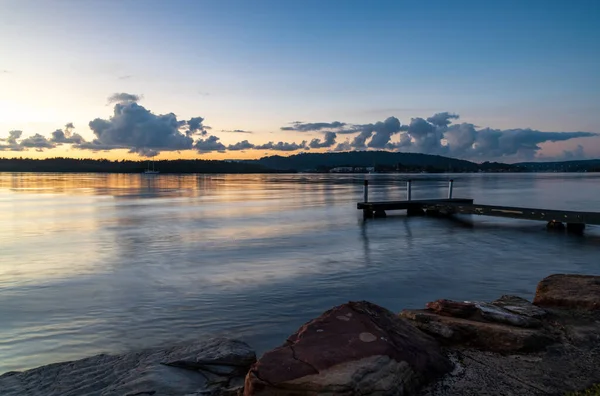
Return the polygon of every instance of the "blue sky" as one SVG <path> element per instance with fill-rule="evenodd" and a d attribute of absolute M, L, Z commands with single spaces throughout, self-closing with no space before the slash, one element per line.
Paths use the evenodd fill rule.
<path fill-rule="evenodd" d="M 143 96 L 138 105 L 155 114 L 175 113 L 180 121 L 201 115 L 210 129 L 192 139 L 204 142 L 206 150 L 174 151 L 162 146 L 150 147 L 168 157 L 250 157 L 272 153 L 269 149 L 228 152 L 227 146 L 245 140 L 258 147 L 270 142 L 300 142 L 323 138 L 324 129 L 305 132 L 280 130 L 294 120 L 307 123 L 339 121 L 364 127 L 395 116 L 402 125 L 410 125 L 412 118 L 426 118 L 443 111 L 461 115 L 453 124 L 464 123 L 501 130 L 529 128 L 549 132 L 600 132 L 600 1 L 302 1 L 208 1 L 60 0 L 52 1 L 6 0 L 0 4 L 0 136 L 6 137 L 10 130 L 22 130 L 21 139 L 38 134 L 50 138 L 52 132 L 71 121 L 84 140 L 104 139 L 93 132 L 88 123 L 97 118 L 110 120 L 114 110 L 106 98 L 119 91 Z M 572 155 L 600 157 L 600 137 L 566 137 L 555 143 L 533 139 L 542 149 L 493 152 L 507 160 L 525 156 L 556 157 Z M 74 156 L 127 156 L 127 147 L 140 143 L 125 139 L 122 147 L 98 153 L 64 144 L 29 151 L 38 156 L 51 156 L 66 152 Z M 415 144 L 403 145 L 405 151 L 426 150 L 409 131 L 393 131 L 390 145 L 406 132 Z M 483 159 L 493 156 L 480 152 L 445 150 L 438 147 L 432 151 Z M 351 148 L 354 136 L 346 130 L 329 130 L 337 133 L 337 145 L 347 139 Z M 252 135 L 219 131 L 246 130 Z M 207 143 L 212 135 L 222 146 Z M 529 137 L 514 144 L 531 144 Z M 13 152 L 5 143 L 4 155 Z"/>

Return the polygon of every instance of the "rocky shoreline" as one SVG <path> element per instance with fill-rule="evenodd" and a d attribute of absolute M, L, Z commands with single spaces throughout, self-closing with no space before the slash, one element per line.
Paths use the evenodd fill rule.
<path fill-rule="evenodd" d="M 568 275 L 552 275 L 542 280 L 538 285 L 533 303 L 516 296 L 503 296 L 491 302 L 436 300 L 417 310 L 405 310 L 398 314 L 366 301 L 350 302 L 333 308 L 302 326 L 280 346 L 267 352 L 258 361 L 251 347 L 240 341 L 218 338 L 114 356 L 100 355 L 77 361 L 53 364 L 22 372 L 10 372 L 0 376 L 0 394 L 7 396 L 68 396 L 91 395 L 105 396 L 180 395 L 308 395 L 559 395 L 572 394 L 600 383 L 600 276 Z"/>

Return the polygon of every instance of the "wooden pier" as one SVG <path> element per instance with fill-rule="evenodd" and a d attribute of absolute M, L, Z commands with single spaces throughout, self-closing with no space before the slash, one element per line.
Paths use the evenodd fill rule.
<path fill-rule="evenodd" d="M 357 209 L 362 210 L 364 219 L 371 218 L 386 217 L 386 211 L 397 210 L 406 210 L 408 215 L 423 215 L 448 216 L 456 214 L 465 214 L 542 221 L 547 222 L 547 227 L 553 229 L 566 229 L 578 233 L 583 232 L 586 224 L 595 225 L 600 225 L 600 212 L 587 212 L 531 208 L 475 204 L 473 199 L 459 198 L 453 198 L 453 180 L 449 180 L 448 198 L 442 199 L 426 199 L 412 200 L 411 188 L 412 180 L 407 181 L 407 199 L 398 201 L 368 202 L 368 180 L 364 181 L 364 201 L 357 204 Z"/>

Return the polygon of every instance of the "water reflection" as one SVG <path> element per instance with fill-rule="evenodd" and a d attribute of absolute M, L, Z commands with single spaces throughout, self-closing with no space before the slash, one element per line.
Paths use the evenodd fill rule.
<path fill-rule="evenodd" d="M 395 310 L 420 305 L 433 298 L 492 298 L 508 293 L 530 294 L 541 277 L 553 272 L 599 272 L 596 263 L 600 245 L 600 233 L 592 226 L 583 237 L 545 233 L 543 224 L 472 216 L 453 219 L 408 218 L 401 214 L 364 222 L 355 204 L 361 198 L 364 175 L 190 175 L 0 174 L 0 329 L 0 372 L 105 352 L 116 352 L 215 333 L 243 337 L 260 351 L 276 345 L 303 322 L 331 306 L 348 300 L 367 299 Z M 445 197 L 448 177 L 455 178 L 455 196 L 475 198 L 476 202 L 600 211 L 598 176 L 590 175 L 382 175 L 370 175 L 372 200 L 405 198 L 405 179 L 413 177 L 413 198 Z"/>

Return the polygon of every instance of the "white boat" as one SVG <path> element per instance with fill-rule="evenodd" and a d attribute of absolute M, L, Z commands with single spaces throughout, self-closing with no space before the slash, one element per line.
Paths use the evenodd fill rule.
<path fill-rule="evenodd" d="M 154 161 L 152 161 L 152 169 L 150 169 L 150 162 L 149 160 L 147 169 L 142 173 L 147 174 L 157 174 L 160 172 L 157 170 L 155 170 L 154 163 Z"/>

